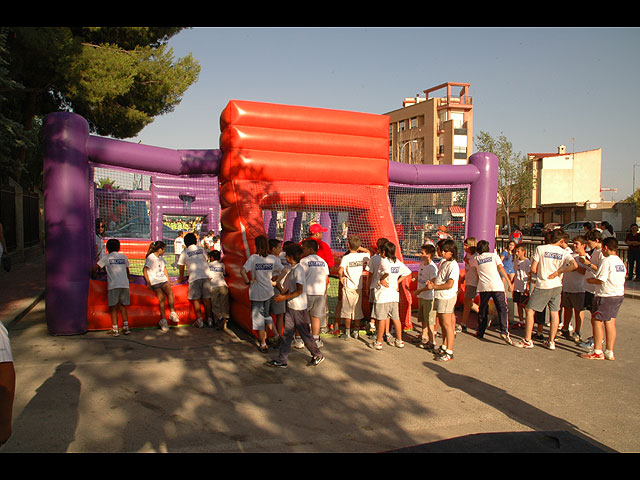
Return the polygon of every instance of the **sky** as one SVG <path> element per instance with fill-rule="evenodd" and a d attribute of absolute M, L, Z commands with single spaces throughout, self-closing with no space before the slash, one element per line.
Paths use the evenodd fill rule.
<path fill-rule="evenodd" d="M 402 100 L 446 82 L 470 83 L 469 95 L 473 98 L 474 134 L 484 131 L 494 136 L 504 134 L 518 153 L 556 153 L 558 145 L 565 145 L 568 153 L 602 148 L 601 189 L 618 189 L 602 191 L 604 200 L 622 200 L 632 193 L 635 172 L 635 189 L 640 188 L 640 159 L 636 154 L 640 123 L 640 94 L 636 87 L 640 77 L 640 28 L 570 27 L 499 27 L 495 28 L 465 27 L 361 27 L 199 27 L 183 30 L 168 42 L 176 58 L 191 54 L 202 65 L 198 81 L 189 88 L 174 111 L 158 117 L 131 141 L 173 149 L 218 149 L 220 115 L 230 100 L 236 99 L 383 114 L 402 107 Z"/>

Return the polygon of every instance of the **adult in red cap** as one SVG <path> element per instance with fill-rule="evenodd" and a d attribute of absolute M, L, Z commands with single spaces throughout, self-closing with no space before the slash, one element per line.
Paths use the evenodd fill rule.
<path fill-rule="evenodd" d="M 309 237 L 307 238 L 314 239 L 318 244 L 318 250 L 317 255 L 327 262 L 329 269 L 333 267 L 335 263 L 332 251 L 330 247 L 327 243 L 322 240 L 323 236 L 323 232 L 327 232 L 329 230 L 323 227 L 319 224 L 315 223 L 310 225 L 309 230 Z"/>

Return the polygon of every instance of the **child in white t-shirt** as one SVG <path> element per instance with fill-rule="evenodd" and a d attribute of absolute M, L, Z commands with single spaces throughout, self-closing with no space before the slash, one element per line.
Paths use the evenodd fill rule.
<path fill-rule="evenodd" d="M 204 306 L 208 326 L 212 326 L 210 292 L 209 269 L 208 258 L 205 252 L 204 247 L 198 246 L 196 236 L 189 232 L 185 237 L 185 248 L 178 259 L 179 273 L 178 284 L 183 281 L 186 268 L 189 282 L 188 287 L 188 299 L 193 306 L 196 317 L 194 325 L 201 329 L 204 325 L 202 318 L 202 306 Z"/>
<path fill-rule="evenodd" d="M 119 336 L 118 323 L 118 312 L 119 310 L 123 320 L 123 332 L 126 336 L 130 332 L 126 307 L 130 304 L 130 278 L 129 261 L 125 254 L 120 252 L 120 243 L 118 239 L 109 239 L 106 244 L 107 255 L 102 256 L 98 261 L 94 269 L 101 268 L 105 268 L 107 275 L 107 286 L 108 302 L 112 323 L 112 330 L 107 333 L 113 336 Z"/>
<path fill-rule="evenodd" d="M 273 322 L 270 311 L 270 307 L 273 297 L 275 282 L 282 269 L 281 261 L 276 257 L 268 254 L 268 240 L 266 236 L 260 235 L 254 239 L 256 252 L 249 257 L 241 269 L 241 275 L 249 287 L 249 298 L 251 302 L 252 327 L 258 334 L 260 352 L 266 353 L 269 349 L 266 343 L 267 335 L 267 328 L 273 330 Z M 250 273 L 251 278 L 247 277 Z"/>
<path fill-rule="evenodd" d="M 525 337 L 516 345 L 521 348 L 533 348 L 532 335 L 536 312 L 541 312 L 548 307 L 550 320 L 549 339 L 546 343 L 548 349 L 555 350 L 555 338 L 559 324 L 559 315 L 562 285 L 562 279 L 561 274 L 576 269 L 578 265 L 568 252 L 563 248 L 564 240 L 562 230 L 556 229 L 551 234 L 550 243 L 538 246 L 532 258 L 531 273 L 536 275 L 536 285 L 529 298 L 526 309 Z"/>
<path fill-rule="evenodd" d="M 435 347 L 436 311 L 434 307 L 434 291 L 426 288 L 428 280 L 432 282 L 436 279 L 438 270 L 437 266 L 432 260 L 436 253 L 435 245 L 431 244 L 426 244 L 421 246 L 421 260 L 417 277 L 417 287 L 415 293 L 418 299 L 418 313 L 417 318 L 422 327 L 422 331 L 419 346 L 432 351 Z"/>
<path fill-rule="evenodd" d="M 306 274 L 303 267 L 299 263 L 302 256 L 302 247 L 297 244 L 290 244 L 285 249 L 286 257 L 291 266 L 291 270 L 287 276 L 286 285 L 282 292 L 273 298 L 276 303 L 286 302 L 287 307 L 284 320 L 285 324 L 284 331 L 280 345 L 279 355 L 273 360 L 266 362 L 271 367 L 286 368 L 288 364 L 288 358 L 295 331 L 300 334 L 304 344 L 313 356 L 307 365 L 315 366 L 322 362 L 324 358 L 312 336 L 310 328 L 310 320 L 305 290 Z"/>
<path fill-rule="evenodd" d="M 531 285 L 530 271 L 531 269 L 531 261 L 526 256 L 526 247 L 523 245 L 517 245 L 515 251 L 514 269 L 515 273 L 513 280 L 512 298 L 517 307 L 519 322 L 515 325 L 519 328 L 525 327 L 525 309 L 530 295 Z"/>
<path fill-rule="evenodd" d="M 221 260 L 221 252 L 214 249 L 209 252 L 208 257 L 209 260 L 208 265 L 209 269 L 208 272 L 210 284 L 211 310 L 216 323 L 216 329 L 223 330 L 226 328 L 230 314 L 229 301 L 229 293 L 227 283 L 225 278 L 227 274 L 225 265 Z"/>
<path fill-rule="evenodd" d="M 595 297 L 595 285 L 588 280 L 595 278 L 595 274 L 604 257 L 602 253 L 602 247 L 601 243 L 602 237 L 600 230 L 592 229 L 585 233 L 585 237 L 587 248 L 585 249 L 586 255 L 583 257 L 578 257 L 578 265 L 585 267 L 585 309 L 592 315 Z M 581 347 L 594 348 L 593 337 L 589 337 L 585 342 L 580 344 Z"/>
<path fill-rule="evenodd" d="M 366 265 L 365 269 L 368 274 L 365 281 L 369 300 L 370 310 L 372 313 L 375 302 L 375 295 L 374 290 L 378 283 L 378 271 L 382 258 L 380 255 L 380 250 L 382 246 L 389 241 L 387 238 L 381 237 L 376 241 L 376 253 L 372 255 Z M 375 338 L 375 332 L 376 328 L 375 323 L 375 319 L 371 316 L 369 323 L 369 329 L 371 336 L 368 338 Z M 385 338 L 389 332 L 388 322 L 385 326 Z"/>
<path fill-rule="evenodd" d="M 438 243 L 442 259 L 438 267 L 438 274 L 434 282 L 427 282 L 427 287 L 434 290 L 435 307 L 442 331 L 443 338 L 443 342 L 440 348 L 435 352 L 436 360 L 441 361 L 449 361 L 453 359 L 453 347 L 455 336 L 455 318 L 454 311 L 457 299 L 459 276 L 459 267 L 457 259 L 457 246 L 454 240 L 448 239 Z"/>
<path fill-rule="evenodd" d="M 305 289 L 307 297 L 308 309 L 311 322 L 311 332 L 318 346 L 323 346 L 320 337 L 321 320 L 325 317 L 326 313 L 327 298 L 326 294 L 329 283 L 329 268 L 327 262 L 317 254 L 318 248 L 318 243 L 313 239 L 305 239 L 301 244 L 303 255 L 299 263 L 304 268 L 306 275 L 306 279 Z"/>
<path fill-rule="evenodd" d="M 154 291 L 158 299 L 161 318 L 159 325 L 162 331 L 165 332 L 169 329 L 165 315 L 165 298 L 167 302 L 170 310 L 170 317 L 171 321 L 177 324 L 179 321 L 179 317 L 175 311 L 174 298 L 165 261 L 163 257 L 166 247 L 164 241 L 154 241 L 150 245 L 146 255 L 145 264 L 143 268 L 143 274 L 148 288 Z"/>
<path fill-rule="evenodd" d="M 578 236 L 573 239 L 573 250 L 570 249 L 570 253 L 578 265 L 578 268 L 564 274 L 562 281 L 562 297 L 561 304 L 563 311 L 563 324 L 561 332 L 564 337 L 571 338 L 571 334 L 569 328 L 571 323 L 572 317 L 575 317 L 573 338 L 577 343 L 580 339 L 580 331 L 584 319 L 585 297 L 585 275 L 586 271 L 585 267 L 580 264 L 579 258 L 587 256 L 585 249 L 586 245 L 586 239 L 582 236 Z"/>
<path fill-rule="evenodd" d="M 283 324 L 284 315 L 286 308 L 286 304 L 282 302 L 279 303 L 271 301 L 270 306 L 270 314 L 275 317 L 275 324 L 273 340 L 276 345 L 280 341 Z M 282 251 L 282 243 L 279 239 L 271 238 L 268 241 L 268 255 L 276 260 L 274 261 L 282 263 L 281 255 Z M 281 292 L 275 284 L 273 290 L 274 296 Z"/>
<path fill-rule="evenodd" d="M 594 277 L 587 281 L 596 286 L 593 310 L 591 318 L 594 341 L 594 349 L 589 353 L 583 354 L 582 358 L 593 359 L 603 359 L 614 360 L 614 346 L 617 334 L 615 321 L 624 298 L 624 286 L 627 271 L 624 263 L 617 254 L 618 242 L 615 237 L 608 237 L 602 240 L 602 250 L 603 258 Z M 603 327 L 606 334 L 606 341 L 604 354 L 600 347 L 603 342 Z"/>
<path fill-rule="evenodd" d="M 477 245 L 475 256 L 470 259 L 470 269 L 476 269 L 478 280 L 477 290 L 480 295 L 480 300 L 477 338 L 483 339 L 488 323 L 489 300 L 493 299 L 494 304 L 499 315 L 501 328 L 501 338 L 509 345 L 513 344 L 510 338 L 508 320 L 508 309 L 506 301 L 505 283 L 511 291 L 511 280 L 506 272 L 501 259 L 495 252 L 490 252 L 490 244 L 485 240 L 480 240 Z"/>
<path fill-rule="evenodd" d="M 378 284 L 375 288 L 374 294 L 375 298 L 374 310 L 372 315 L 377 321 L 376 329 L 377 337 L 373 347 L 377 350 L 381 350 L 383 335 L 385 330 L 384 325 L 388 320 L 393 322 L 396 338 L 388 337 L 387 342 L 399 348 L 405 347 L 402 338 L 403 328 L 400 320 L 399 307 L 400 293 L 404 280 L 411 276 L 412 272 L 401 261 L 396 258 L 396 245 L 391 242 L 387 242 L 380 248 L 380 254 L 382 258 L 378 271 Z"/>
<path fill-rule="evenodd" d="M 356 235 L 352 235 L 348 237 L 349 252 L 342 257 L 338 273 L 339 278 L 342 289 L 342 293 L 340 315 L 345 326 L 345 332 L 339 337 L 346 341 L 351 336 L 358 339 L 360 321 L 363 317 L 362 306 L 362 292 L 364 281 L 363 273 L 370 256 L 369 250 L 361 246 L 361 239 Z M 352 320 L 355 327 L 352 335 L 351 328 Z"/>

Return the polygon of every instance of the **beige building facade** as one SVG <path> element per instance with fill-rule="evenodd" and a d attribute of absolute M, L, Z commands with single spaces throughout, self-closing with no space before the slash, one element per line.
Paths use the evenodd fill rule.
<path fill-rule="evenodd" d="M 450 165 L 463 164 L 468 163 L 468 156 L 472 154 L 473 142 L 473 110 L 472 99 L 469 95 L 469 83 L 447 82 L 425 90 L 423 96 L 405 98 L 402 108 L 386 113 L 390 118 L 390 135 L 389 160 L 413 164 Z M 438 92 L 442 96 L 434 96 Z"/>

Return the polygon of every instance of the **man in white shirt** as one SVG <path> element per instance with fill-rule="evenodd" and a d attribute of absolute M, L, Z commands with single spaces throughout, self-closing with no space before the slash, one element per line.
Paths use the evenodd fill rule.
<path fill-rule="evenodd" d="M 534 322 L 535 312 L 541 312 L 548 307 L 550 316 L 550 326 L 549 339 L 546 343 L 547 348 L 555 351 L 555 339 L 559 324 L 559 315 L 562 285 L 562 279 L 561 274 L 577 269 L 578 265 L 569 252 L 563 248 L 564 240 L 564 231 L 557 229 L 552 232 L 550 243 L 538 246 L 532 258 L 531 273 L 537 275 L 537 282 L 528 302 L 526 312 L 525 336 L 516 346 L 530 349 L 534 347 L 531 339 Z"/>

